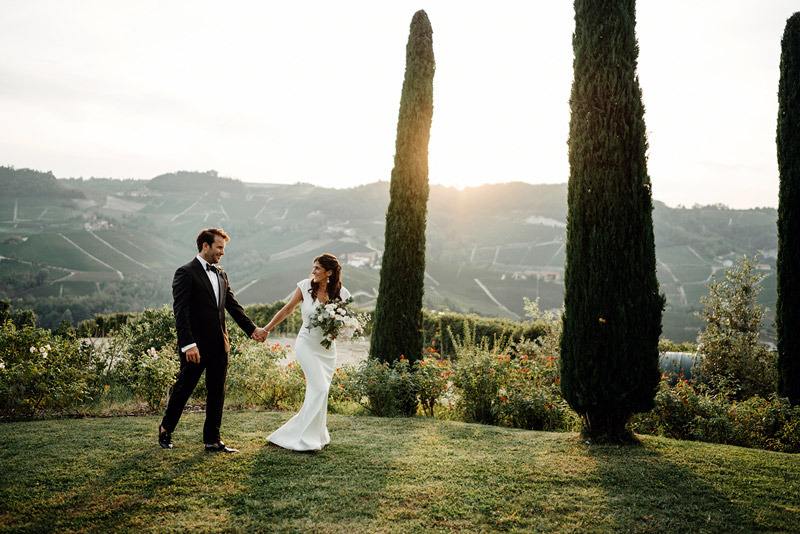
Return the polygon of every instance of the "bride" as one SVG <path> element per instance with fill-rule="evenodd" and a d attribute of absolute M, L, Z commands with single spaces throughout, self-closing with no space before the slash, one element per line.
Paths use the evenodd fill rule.
<path fill-rule="evenodd" d="M 306 378 L 305 399 L 299 412 L 266 439 L 270 442 L 284 448 L 299 451 L 320 450 L 331 441 L 326 425 L 329 387 L 334 373 L 337 355 L 335 341 L 328 350 L 320 344 L 323 338 L 322 330 L 318 327 L 308 328 L 310 318 L 318 304 L 337 298 L 344 300 L 350 297 L 350 292 L 341 285 L 341 266 L 337 258 L 330 254 L 322 254 L 314 259 L 310 277 L 298 283 L 297 288 L 290 300 L 271 320 L 265 327 L 267 333 L 292 313 L 296 306 L 302 302 L 301 306 L 303 322 L 295 344 L 296 355 Z"/>

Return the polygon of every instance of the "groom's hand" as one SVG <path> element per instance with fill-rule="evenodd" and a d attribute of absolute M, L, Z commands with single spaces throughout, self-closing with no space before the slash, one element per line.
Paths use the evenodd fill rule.
<path fill-rule="evenodd" d="M 199 350 L 196 346 L 191 348 L 186 351 L 186 358 L 188 362 L 195 363 L 200 363 L 200 355 Z"/>
<path fill-rule="evenodd" d="M 258 342 L 263 342 L 266 340 L 267 336 L 267 331 L 263 328 L 257 327 L 253 332 L 251 336 L 251 338 L 257 341 Z"/>

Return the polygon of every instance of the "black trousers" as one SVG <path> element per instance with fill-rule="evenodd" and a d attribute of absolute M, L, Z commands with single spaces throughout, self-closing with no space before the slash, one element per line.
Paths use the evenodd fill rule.
<path fill-rule="evenodd" d="M 197 384 L 204 369 L 206 373 L 207 396 L 206 403 L 206 417 L 203 432 L 203 443 L 215 443 L 220 441 L 220 431 L 225 395 L 225 387 L 228 363 L 228 355 L 224 353 L 210 357 L 201 355 L 200 363 L 188 362 L 184 353 L 180 352 L 181 364 L 179 373 L 171 394 L 164 417 L 161 423 L 165 430 L 172 433 L 176 427 L 186 404 Z"/>

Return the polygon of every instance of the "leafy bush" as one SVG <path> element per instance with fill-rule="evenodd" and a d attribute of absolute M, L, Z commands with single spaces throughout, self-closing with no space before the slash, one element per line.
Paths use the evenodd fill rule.
<path fill-rule="evenodd" d="M 105 390 L 98 379 L 102 374 L 102 361 L 96 357 L 94 350 L 90 345 L 82 343 L 73 336 L 56 336 L 47 331 L 29 326 L 18 328 L 11 320 L 0 324 L 0 414 L 4 417 L 30 417 L 48 413 L 52 414 L 77 413 L 89 401 L 100 396 Z"/>
<path fill-rule="evenodd" d="M 266 325 L 272 318 L 286 303 L 283 301 L 278 301 L 272 304 L 253 304 L 244 307 L 247 314 L 253 321 L 257 325 Z M 294 334 L 298 333 L 302 325 L 302 316 L 300 307 L 296 307 L 295 311 L 273 329 L 274 334 Z"/>
<path fill-rule="evenodd" d="M 342 382 L 341 377 L 336 385 L 345 390 L 347 398 L 351 398 L 360 404 L 371 413 L 378 416 L 390 417 L 406 415 L 401 408 L 408 403 L 416 400 L 416 384 L 414 375 L 411 371 L 408 360 L 402 357 L 391 364 L 370 359 L 363 362 L 355 371 L 348 375 L 351 379 L 350 383 Z"/>
<path fill-rule="evenodd" d="M 433 347 L 428 347 L 428 356 L 415 362 L 413 376 L 420 406 L 426 415 L 433 417 L 435 407 L 443 396 L 447 393 L 448 385 L 452 371 L 449 361 L 437 359 L 438 354 Z"/>
<path fill-rule="evenodd" d="M 690 382 L 680 379 L 672 386 L 668 376 L 663 376 L 656 397 L 656 407 L 648 413 L 634 415 L 631 420 L 631 428 L 636 432 L 660 435 L 672 438 L 703 441 L 786 452 L 800 452 L 800 407 L 792 407 L 787 399 L 775 397 L 765 399 L 759 396 L 753 396 L 741 402 L 730 401 L 730 392 L 695 389 Z"/>
<path fill-rule="evenodd" d="M 292 362 L 282 366 L 279 361 L 286 357 L 288 347 L 277 344 L 260 344 L 244 345 L 234 356 L 233 352 L 229 361 L 227 386 L 230 396 L 241 404 L 268 407 L 296 408 L 302 403 L 305 387 L 304 375 L 298 363 Z"/>
<path fill-rule="evenodd" d="M 126 388 L 138 399 L 145 402 L 152 412 L 161 407 L 178 373 L 180 365 L 172 310 L 167 306 L 157 309 L 146 309 L 140 314 L 127 320 L 110 340 L 106 352 L 106 362 L 110 371 L 108 380 Z"/>
<path fill-rule="evenodd" d="M 125 386 L 139 399 L 145 402 L 151 411 L 157 411 L 167 400 L 170 388 L 173 386 L 180 367 L 178 356 L 175 350 L 165 347 L 160 350 L 151 347 L 140 354 L 130 355 L 118 363 L 116 373 L 119 383 Z"/>
<path fill-rule="evenodd" d="M 749 259 L 745 254 L 734 267 L 725 270 L 724 280 L 717 281 L 714 277 L 709 286 L 709 296 L 700 299 L 704 306 L 701 316 L 706 323 L 706 328 L 699 336 L 700 346 L 699 350 L 703 357 L 699 359 L 693 371 L 698 382 L 716 390 L 724 383 L 736 385 L 735 397 L 740 400 L 756 395 L 769 398 L 776 390 L 777 372 L 776 359 L 765 346 L 758 341 L 765 309 L 756 302 L 761 289 L 760 283 L 765 275 L 755 272 L 757 256 Z"/>
<path fill-rule="evenodd" d="M 456 408 L 469 421 L 487 424 L 497 424 L 500 418 L 499 407 L 501 400 L 501 391 L 505 392 L 505 386 L 510 370 L 510 357 L 497 354 L 484 346 L 483 348 L 473 347 L 458 348 L 458 356 L 453 365 L 452 377 Z"/>

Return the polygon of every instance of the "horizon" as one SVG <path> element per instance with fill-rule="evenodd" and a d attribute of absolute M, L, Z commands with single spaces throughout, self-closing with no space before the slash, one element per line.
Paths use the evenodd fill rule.
<path fill-rule="evenodd" d="M 61 178 L 99 177 L 146 180 L 164 173 L 163 169 L 206 168 L 247 183 L 308 183 L 322 187 L 343 188 L 389 180 L 393 164 L 397 118 L 409 25 L 417 5 L 405 0 L 386 5 L 354 0 L 335 6 L 319 1 L 298 5 L 240 0 L 224 6 L 182 0 L 165 5 L 149 0 L 130 5 L 83 0 L 68 4 L 53 0 L 2 5 L 0 23 L 0 110 L 5 120 L 0 132 L 0 164 L 49 171 Z M 724 204 L 736 209 L 778 206 L 778 177 L 775 138 L 780 47 L 785 22 L 798 8 L 794 0 L 709 2 L 698 5 L 688 0 L 667 4 L 640 2 L 637 8 L 638 69 L 648 136 L 648 167 L 654 199 L 670 206 Z M 429 150 L 430 184 L 460 189 L 510 181 L 537 184 L 567 183 L 569 172 L 567 149 L 574 21 L 572 3 L 552 1 L 534 4 L 513 0 L 488 9 L 483 3 L 431 1 L 425 8 L 433 27 L 437 70 L 434 80 L 434 113 Z"/>
<path fill-rule="evenodd" d="M 204 174 L 211 172 L 217 172 L 217 179 L 231 179 L 250 186 L 306 185 L 326 189 L 344 190 L 373 185 L 383 183 L 389 185 L 390 180 L 379 179 L 374 181 L 338 187 L 315 184 L 315 183 L 299 181 L 295 182 L 260 182 L 248 181 L 221 173 L 213 169 L 204 171 L 195 171 L 179 170 L 159 174 L 151 178 L 120 178 L 95 176 L 87 177 L 59 177 L 53 174 L 57 180 L 79 180 L 86 181 L 95 179 L 102 180 L 139 181 L 143 182 L 150 181 L 158 177 L 184 172 Z M 568 186 L 568 182 L 549 182 L 539 183 L 511 180 L 471 185 L 459 186 L 435 183 L 429 183 L 430 187 L 440 187 L 446 189 L 454 189 L 458 191 L 464 191 L 470 189 L 476 189 L 486 186 L 498 186 L 518 184 L 533 186 Z M 733 207 L 721 202 L 712 202 L 705 204 L 696 203 L 691 205 L 681 203 L 674 205 L 670 205 L 660 199 L 653 197 L 653 202 L 659 202 L 672 209 L 688 209 L 721 206 L 731 210 L 770 209 L 776 209 L 776 206 L 753 206 L 742 208 Z M 53 171 L 43 171 L 36 169 L 27 169 L 32 171 L 48 173 Z M 7 167 L 17 170 L 22 170 L 27 168 L 16 168 L 11 165 Z"/>

